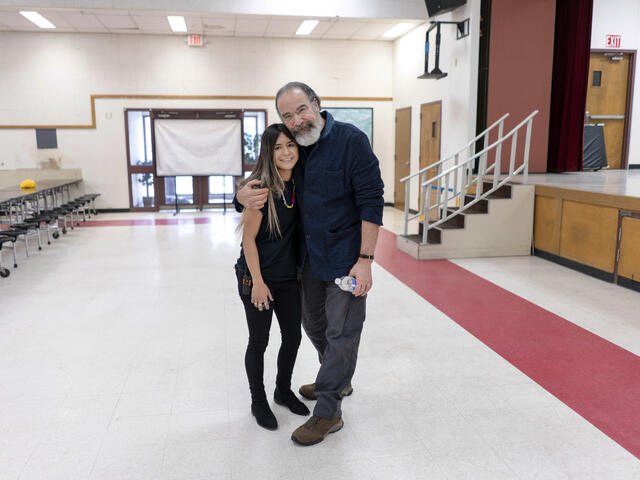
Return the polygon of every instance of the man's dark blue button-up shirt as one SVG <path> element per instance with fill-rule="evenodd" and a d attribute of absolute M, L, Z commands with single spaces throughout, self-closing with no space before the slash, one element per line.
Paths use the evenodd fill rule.
<path fill-rule="evenodd" d="M 378 160 L 372 151 L 368 138 L 363 132 L 351 124 L 335 121 L 328 112 L 323 112 L 325 125 L 320 138 L 313 146 L 302 147 L 304 155 L 304 178 L 295 182 L 305 185 L 301 188 L 300 203 L 302 214 L 304 245 L 314 273 L 323 280 L 329 281 L 347 274 L 358 259 L 361 245 L 361 221 L 366 221 L 382 226 L 383 205 L 383 185 Z"/>

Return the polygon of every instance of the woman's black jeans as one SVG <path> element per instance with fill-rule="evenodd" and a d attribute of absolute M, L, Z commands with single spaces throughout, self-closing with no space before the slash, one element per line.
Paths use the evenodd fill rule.
<path fill-rule="evenodd" d="M 245 365 L 249 382 L 252 402 L 263 401 L 266 397 L 263 379 L 264 363 L 264 353 L 268 344 L 273 313 L 275 312 L 281 330 L 281 344 L 277 361 L 277 368 L 276 387 L 282 391 L 288 391 L 291 387 L 291 378 L 301 339 L 301 304 L 299 286 L 297 280 L 278 282 L 266 282 L 274 300 L 270 304 L 270 309 L 259 311 L 251 302 L 251 294 L 242 294 L 242 272 L 236 271 L 239 295 L 244 305 L 249 333 L 249 339 L 245 357 Z"/>

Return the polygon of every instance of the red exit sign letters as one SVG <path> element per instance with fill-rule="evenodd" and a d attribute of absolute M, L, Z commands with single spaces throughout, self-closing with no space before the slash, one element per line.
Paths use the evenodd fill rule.
<path fill-rule="evenodd" d="M 607 34 L 606 37 L 606 46 L 609 48 L 620 48 L 621 44 L 621 35 L 617 35 Z"/>

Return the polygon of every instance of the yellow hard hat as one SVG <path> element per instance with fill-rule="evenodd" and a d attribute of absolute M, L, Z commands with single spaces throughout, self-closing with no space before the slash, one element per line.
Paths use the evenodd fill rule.
<path fill-rule="evenodd" d="M 22 189 L 26 189 L 24 190 L 31 189 L 35 189 L 36 187 L 36 182 L 30 179 L 26 179 L 21 182 L 20 187 Z"/>

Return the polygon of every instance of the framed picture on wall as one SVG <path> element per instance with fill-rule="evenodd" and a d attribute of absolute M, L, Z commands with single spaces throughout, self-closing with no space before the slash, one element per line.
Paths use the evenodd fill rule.
<path fill-rule="evenodd" d="M 367 136 L 372 147 L 373 145 L 373 108 L 362 108 L 340 107 L 334 107 L 330 108 L 323 108 L 333 116 L 335 120 L 353 124 L 367 135 Z"/>

